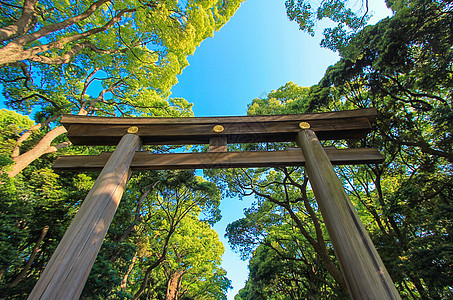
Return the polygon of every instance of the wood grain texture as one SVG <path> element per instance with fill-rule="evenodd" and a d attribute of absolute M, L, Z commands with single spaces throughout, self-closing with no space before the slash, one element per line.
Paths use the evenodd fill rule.
<path fill-rule="evenodd" d="M 74 145 L 115 145 L 126 132 L 130 126 L 136 126 L 144 144 L 167 145 L 192 144 L 209 144 L 212 137 L 223 137 L 227 139 L 227 143 L 248 143 L 293 141 L 299 130 L 299 123 L 303 121 L 310 123 L 312 129 L 317 132 L 319 139 L 334 139 L 363 138 L 371 129 L 371 123 L 376 117 L 376 109 L 357 110 L 312 114 L 307 114 L 272 116 L 221 117 L 195 118 L 109 118 L 66 115 L 62 117 L 62 123 L 68 130 L 67 136 Z M 224 131 L 220 133 L 213 131 L 215 125 L 220 125 L 224 126 Z"/>
<path fill-rule="evenodd" d="M 341 111 L 319 113 L 297 114 L 274 115 L 258 116 L 244 116 L 222 117 L 184 117 L 180 118 L 166 117 L 123 117 L 119 118 L 105 117 L 93 117 L 74 115 L 63 115 L 61 122 L 64 124 L 97 124 L 126 125 L 131 126 L 157 124 L 164 125 L 169 125 L 178 124 L 182 125 L 197 124 L 217 124 L 221 125 L 224 123 L 248 123 L 298 121 L 302 118 L 306 121 L 319 120 L 364 117 L 368 119 L 371 124 L 376 120 L 377 110 L 374 108 L 368 108 L 366 109 L 360 109 Z"/>
<path fill-rule="evenodd" d="M 110 157 L 91 190 L 88 194 L 76 215 L 40 277 L 28 299 L 78 299 L 86 281 L 109 226 L 118 206 L 130 173 L 129 165 L 136 152 L 140 147 L 140 138 L 133 134 L 126 134 L 121 140 L 117 147 Z"/>
<path fill-rule="evenodd" d="M 227 141 L 226 137 L 220 136 L 214 136 L 216 137 L 211 137 L 209 143 L 209 152 L 226 152 L 227 150 Z"/>
<path fill-rule="evenodd" d="M 137 152 L 132 160 L 131 165 L 131 170 L 153 170 L 176 169 L 202 169 L 225 168 L 272 167 L 295 166 L 303 166 L 305 163 L 305 157 L 300 154 L 300 149 L 295 150 L 277 151 L 267 152 L 263 151 L 251 152 L 218 152 L 194 153 L 152 154 L 145 152 Z M 384 158 L 377 149 L 325 149 L 326 152 L 332 164 L 336 165 L 353 164 L 361 164 L 382 163 Z M 96 156 L 60 156 L 53 165 L 53 169 L 61 171 L 101 170 L 109 158 L 111 154 L 106 152 Z"/>
<path fill-rule="evenodd" d="M 382 261 L 341 183 L 334 171 L 329 159 L 318 140 L 315 133 L 311 130 L 302 130 L 298 135 L 296 141 L 301 148 L 306 160 L 306 168 L 312 188 L 325 223 L 350 294 L 353 299 L 401 299 Z"/>

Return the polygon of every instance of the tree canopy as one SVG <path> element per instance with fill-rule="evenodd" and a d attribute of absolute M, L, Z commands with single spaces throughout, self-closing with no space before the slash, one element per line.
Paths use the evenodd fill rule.
<path fill-rule="evenodd" d="M 388 3 L 395 14 L 373 26 L 366 27 L 352 36 L 343 44 L 330 44 L 342 54 L 340 61 L 329 68 L 319 83 L 309 88 L 302 88 L 290 82 L 262 99 L 255 99 L 249 107 L 249 113 L 268 114 L 312 112 L 374 107 L 379 111 L 372 133 L 366 139 L 358 141 L 339 141 L 335 147 L 376 147 L 385 155 L 385 162 L 380 165 L 346 166 L 335 168 L 378 250 L 402 297 L 409 299 L 444 299 L 452 296 L 452 272 L 451 240 L 452 168 L 451 112 L 452 104 L 451 83 L 452 58 L 451 5 L 448 1 L 391 1 Z M 254 253 L 249 264 L 250 275 L 245 287 L 235 299 L 253 299 L 262 297 L 272 299 L 320 298 L 336 283 L 329 277 L 320 277 L 327 261 L 318 259 L 311 262 L 312 270 L 318 270 L 317 277 L 304 269 L 308 260 L 307 255 L 318 252 L 304 248 L 310 240 L 309 236 L 301 236 L 297 230 L 284 229 L 296 226 L 295 219 L 288 219 L 284 212 L 273 209 L 283 190 L 291 207 L 297 208 L 298 200 L 311 195 L 311 191 L 297 191 L 293 197 L 289 184 L 304 177 L 302 170 L 258 170 L 246 176 L 251 184 L 245 189 L 244 179 L 233 180 L 239 175 L 216 175 L 217 180 L 228 182 L 231 189 L 242 194 L 254 193 L 259 199 L 243 218 L 229 225 L 227 235 L 231 244 L 242 253 Z M 310 286 L 319 286 L 314 294 L 310 294 Z M 298 213 L 305 218 L 310 215 L 308 211 Z M 322 267 L 317 269 L 315 262 L 320 262 Z M 302 258 L 300 248 L 306 249 Z M 321 228 L 325 228 L 320 215 Z M 303 226 L 310 227 L 306 221 Z"/>
<path fill-rule="evenodd" d="M 196 46 L 223 26 L 238 8 L 243 0 L 221 1 L 217 0 L 163 1 L 126 1 L 116 2 L 107 0 L 91 1 L 49 1 L 28 0 L 5 3 L 0 10 L 0 76 L 7 107 L 28 115 L 33 111 L 36 124 L 17 141 L 17 151 L 12 154 L 14 164 L 8 174 L 13 177 L 39 156 L 67 147 L 69 142 L 57 139 L 67 131 L 58 124 L 59 117 L 64 114 L 111 116 L 138 116 L 142 115 L 165 116 L 192 116 L 191 104 L 183 99 L 168 99 L 171 87 L 177 82 L 176 76 L 188 65 L 187 56 L 194 53 Z M 38 131 L 45 132 L 44 138 L 29 152 L 20 151 L 21 144 L 31 133 Z"/>
<path fill-rule="evenodd" d="M 330 20 L 329 24 L 334 24 L 334 27 L 326 27 L 323 31 L 324 38 L 321 42 L 321 46 L 336 51 L 343 46 L 347 44 L 350 39 L 361 29 L 366 25 L 371 16 L 367 0 L 357 2 L 346 0 L 330 0 L 319 2 L 304 0 L 286 0 L 285 4 L 288 18 L 298 23 L 300 30 L 304 31 L 313 36 L 320 22 L 325 19 Z"/>

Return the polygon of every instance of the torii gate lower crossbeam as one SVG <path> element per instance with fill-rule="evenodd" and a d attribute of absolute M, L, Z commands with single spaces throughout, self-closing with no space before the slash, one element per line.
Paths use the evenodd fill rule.
<path fill-rule="evenodd" d="M 204 118 L 98 118 L 67 116 L 63 117 L 62 122 L 68 130 L 68 136 L 74 144 L 95 145 L 110 145 L 118 143 L 117 147 L 106 163 L 93 188 L 87 196 L 30 295 L 28 299 L 78 299 L 80 295 L 109 226 L 111 222 L 130 174 L 130 166 L 141 144 L 185 144 L 210 143 L 210 151 L 219 151 L 220 156 L 225 157 L 227 143 L 271 142 L 296 141 L 301 149 L 304 159 L 285 161 L 279 159 L 273 160 L 275 164 L 301 165 L 305 164 L 314 193 L 323 217 L 350 294 L 353 299 L 401 299 L 378 254 L 335 172 L 329 159 L 318 138 L 329 139 L 362 138 L 370 129 L 376 115 L 375 109 L 366 109 L 329 113 L 280 116 Z M 340 159 L 339 163 L 351 162 L 360 163 L 376 163 L 383 160 L 376 153 L 360 154 L 356 153 L 357 158 Z M 228 163 L 216 164 L 216 156 L 203 158 L 200 164 L 192 163 L 186 164 L 195 168 L 208 166 L 229 167 Z M 270 166 L 269 162 L 260 162 L 255 155 L 241 153 L 242 159 L 255 157 L 252 166 Z M 71 168 L 84 167 L 83 161 L 70 160 Z M 332 150 L 329 156 L 338 158 L 337 150 Z M 62 169 L 71 169 L 64 163 Z M 248 165 L 240 160 L 239 165 Z M 153 154 L 148 154 L 151 162 Z"/>

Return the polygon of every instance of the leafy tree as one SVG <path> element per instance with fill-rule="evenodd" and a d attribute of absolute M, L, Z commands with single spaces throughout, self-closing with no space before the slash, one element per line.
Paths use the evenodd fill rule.
<path fill-rule="evenodd" d="M 110 297 L 140 299 L 151 293 L 166 295 L 170 280 L 165 276 L 167 269 L 169 276 L 181 268 L 183 274 L 178 295 L 186 295 L 195 299 L 224 299 L 230 284 L 225 272 L 219 265 L 223 247 L 209 224 L 220 218 L 218 209 L 220 194 L 215 185 L 194 176 L 192 171 L 171 172 L 145 172 L 134 175 L 130 183 L 83 291 L 82 298 L 103 299 Z M 29 172 L 29 168 L 14 178 L 3 177 L 6 181 L 0 187 L 2 210 L 0 221 L 4 229 L 1 239 L 2 250 L 0 254 L 1 270 L 1 284 L 0 293 L 2 297 L 23 299 L 30 292 L 81 202 L 94 182 L 89 174 L 79 174 L 72 179 L 73 174 L 59 175 L 47 168 L 35 169 Z"/>
<path fill-rule="evenodd" d="M 451 5 L 447 2 L 423 1 L 399 2 L 390 3 L 395 11 L 395 16 L 363 30 L 342 51 L 343 59 L 327 71 L 325 77 L 313 90 L 311 105 L 314 109 L 329 106 L 341 107 L 342 103 L 356 107 L 376 106 L 379 113 L 374 136 L 367 140 L 367 145 L 378 147 L 386 154 L 387 159 L 383 166 L 370 167 L 364 172 L 357 173 L 362 186 L 355 188 L 354 194 L 365 201 L 362 192 L 369 193 L 370 187 L 376 187 L 380 207 L 374 214 L 380 230 L 374 233 L 389 261 L 391 273 L 405 289 L 408 296 L 414 298 L 447 298 L 451 296 L 451 272 L 452 258 L 449 250 L 452 243 L 450 237 L 452 215 L 447 207 L 451 205 L 452 143 L 451 137 L 452 85 L 451 74 L 452 38 L 451 23 Z"/>
<path fill-rule="evenodd" d="M 140 55 L 150 63 L 159 62 L 157 56 L 166 54 L 161 48 L 168 47 L 174 55 L 183 54 L 179 58 L 184 60 L 187 54 L 193 52 L 196 44 L 220 28 L 236 10 L 240 2 L 198 1 L 131 1 L 113 2 L 109 0 L 97 0 L 77 2 L 66 1 L 62 2 L 31 0 L 18 1 L 14 0 L 2 4 L 1 15 L 0 41 L 3 46 L 0 50 L 0 64 L 4 65 L 27 61 L 53 65 L 68 63 L 80 54 L 106 54 L 110 56 L 117 55 Z"/>
<path fill-rule="evenodd" d="M 247 115 L 267 115 L 290 114 L 296 111 L 306 111 L 306 98 L 310 90 L 308 87 L 301 87 L 291 82 L 290 82 L 276 90 L 272 90 L 267 96 L 268 97 L 262 99 L 258 98 L 254 99 L 248 107 Z"/>
<path fill-rule="evenodd" d="M 49 168 L 54 158 L 53 153 L 71 144 L 64 137 L 65 130 L 57 121 L 63 113 L 108 116 L 192 116 L 191 105 L 183 99 L 168 99 L 170 89 L 176 82 L 176 77 L 187 64 L 187 58 L 204 39 L 224 25 L 240 5 L 241 0 L 223 1 L 200 0 L 188 1 L 133 1 L 117 3 L 105 1 L 62 2 L 26 0 L 22 3 L 11 1 L 0 7 L 0 53 L 13 53 L 2 57 L 0 63 L 1 81 L 6 104 L 17 111 L 28 114 L 34 110 L 36 124 L 13 114 L 1 113 L 2 128 L 6 128 L 1 141 L 1 175 L 0 195 L 3 203 L 0 221 L 5 231 L 0 240 L 2 244 L 0 278 L 1 282 L 0 297 L 24 298 L 32 288 L 87 192 L 93 183 L 92 174 L 56 174 Z M 215 185 L 195 177 L 189 172 L 163 173 L 139 175 L 133 178 L 86 285 L 82 298 L 142 298 L 156 287 L 167 287 L 167 280 L 158 274 L 166 261 L 171 239 L 182 223 L 191 218 L 202 224 L 197 227 L 209 232 L 208 225 L 219 218 L 219 193 Z M 218 248 L 211 261 L 200 263 L 199 274 L 205 282 L 189 290 L 205 299 L 222 298 L 230 285 L 224 271 L 217 266 L 222 250 Z M 99 150 L 80 148 L 65 149 L 67 154 Z M 203 269 L 210 270 L 212 274 L 203 274 Z"/>
<path fill-rule="evenodd" d="M 451 43 L 451 5 L 446 2 L 422 1 L 395 1 L 390 3 L 395 15 L 361 31 L 339 50 L 343 58 L 335 65 L 329 68 L 319 84 L 311 87 L 308 95 L 294 112 L 343 110 L 354 108 L 377 107 L 378 115 L 373 132 L 367 139 L 360 141 L 337 142 L 338 147 L 377 147 L 387 158 L 382 165 L 356 166 L 336 168 L 352 199 L 401 295 L 406 298 L 417 299 L 438 299 L 451 297 L 452 278 L 451 233 L 451 160 L 452 143 L 451 138 Z M 264 105 L 259 111 L 285 111 L 284 105 L 276 106 L 274 101 L 260 99 L 254 101 L 252 105 Z M 250 284 L 239 296 L 245 299 L 257 282 L 250 278 Z"/>
<path fill-rule="evenodd" d="M 332 103 L 332 99 L 342 97 L 357 106 L 363 107 L 372 105 L 377 107 L 387 128 L 381 126 L 383 135 L 392 143 L 396 143 L 403 147 L 416 147 L 426 154 L 443 157 L 449 161 L 453 160 L 451 135 L 444 134 L 453 130 L 451 126 L 452 106 L 451 102 L 452 92 L 451 70 L 452 66 L 452 29 L 446 24 L 452 24 L 451 7 L 444 2 L 440 3 L 428 1 L 413 1 L 409 7 L 398 10 L 393 18 L 385 20 L 360 32 L 342 52 L 343 59 L 327 70 L 326 75 L 316 88 L 312 98 L 312 107 Z M 395 132 L 392 128 L 403 128 L 412 130 L 399 130 Z M 332 89 L 340 95 L 333 96 Z"/>
<path fill-rule="evenodd" d="M 365 26 L 370 17 L 370 14 L 367 0 L 361 2 L 361 4 L 346 0 L 331 0 L 319 2 L 301 0 L 286 0 L 285 3 L 288 18 L 298 23 L 300 29 L 314 36 L 315 32 L 315 28 L 320 20 L 327 19 L 337 25 L 332 28 L 325 28 L 323 33 L 324 38 L 321 42 L 321 46 L 337 51 L 347 44 L 350 39 L 361 29 Z"/>
<path fill-rule="evenodd" d="M 58 150 L 69 145 L 66 140 L 55 140 L 67 131 L 56 122 L 63 113 L 84 115 L 123 116 L 129 115 L 182 116 L 192 116 L 191 105 L 182 99 L 166 100 L 172 87 L 177 81 L 176 77 L 188 63 L 186 59 L 204 39 L 223 26 L 237 9 L 243 0 L 221 1 L 217 0 L 163 1 L 123 1 L 119 3 L 107 0 L 55 3 L 51 1 L 25 0 L 22 6 L 19 0 L 5 4 L 0 11 L 2 16 L 0 34 L 2 40 L 0 70 L 4 96 L 9 107 L 26 114 L 36 109 L 35 124 L 17 144 L 17 149 L 30 132 L 39 130 L 46 133 L 41 141 L 28 152 L 18 152 L 11 158 L 16 162 L 8 174 L 13 177 L 38 157 L 49 152 Z"/>
<path fill-rule="evenodd" d="M 14 151 L 16 141 L 24 131 L 32 126 L 35 123 L 27 117 L 5 109 L 1 109 L 0 112 L 0 126 L 2 134 L 0 137 L 0 167 L 2 168 L 12 164 L 11 155 Z"/>
<path fill-rule="evenodd" d="M 277 241 L 261 244 L 256 250 L 249 263 L 250 273 L 246 285 L 239 293 L 235 299 L 321 299 L 332 297 L 339 298 L 338 294 L 332 293 L 331 284 L 325 271 L 319 263 L 319 259 L 312 261 L 310 256 L 314 254 L 300 244 L 303 240 L 282 238 Z M 291 228 L 288 226 L 282 226 L 281 231 L 284 236 L 291 236 Z"/>
<path fill-rule="evenodd" d="M 271 248 L 282 261 L 291 261 L 300 265 L 301 270 L 316 265 L 318 271 L 314 271 L 310 281 L 306 282 L 309 290 L 297 291 L 299 295 L 312 292 L 310 286 L 315 286 L 328 281 L 328 288 L 335 296 L 346 292 L 346 286 L 340 271 L 333 258 L 333 250 L 330 245 L 326 231 L 312 194 L 307 191 L 308 178 L 302 174 L 300 169 L 283 168 L 275 170 L 263 169 L 236 171 L 210 171 L 206 173 L 210 176 L 227 187 L 229 196 L 235 195 L 237 196 L 254 195 L 257 200 L 253 207 L 245 211 L 246 217 L 238 220 L 228 225 L 226 235 L 234 249 L 240 252 L 244 259 L 248 258 L 261 245 Z M 322 269 L 321 273 L 328 274 L 329 280 L 321 279 L 326 275 L 320 276 L 317 272 Z M 288 235 L 283 232 L 293 232 Z M 293 251 L 288 251 L 292 247 Z"/>
<path fill-rule="evenodd" d="M 15 298 L 24 298 L 32 288 L 73 216 L 75 212 L 74 206 L 83 199 L 90 186 L 90 178 L 82 175 L 72 178 L 68 176 L 55 174 L 49 167 L 52 162 L 52 159 L 38 159 L 24 172 L 14 178 L 9 178 L 6 174 L 2 174 L 0 186 L 0 221 L 2 228 L 0 239 L 1 246 L 0 259 L 0 297 Z M 33 122 L 28 118 L 6 110 L 0 110 L 0 129 L 2 133 L 0 145 L 0 157 L 9 158 L 12 151 L 14 151 L 15 140 L 20 133 Z M 35 139 L 40 139 L 39 135 L 30 139 L 30 144 Z M 7 161 L 5 167 L 12 163 L 11 161 Z"/>
<path fill-rule="evenodd" d="M 167 260 L 163 265 L 163 271 L 168 281 L 166 295 L 166 299 L 170 300 L 181 299 L 226 299 L 226 293 L 230 286 L 228 279 L 226 279 L 224 270 L 219 267 L 221 256 L 224 251 L 223 245 L 220 241 L 216 232 L 205 223 L 199 221 L 195 214 L 192 218 L 187 218 L 183 221 L 173 237 L 171 241 L 171 248 L 168 252 L 167 256 Z"/>
<path fill-rule="evenodd" d="M 206 296 L 211 294 L 224 295 L 230 285 L 225 273 L 219 266 L 223 248 L 214 232 L 209 225 L 218 220 L 220 193 L 214 184 L 195 176 L 192 171 L 171 171 L 166 172 L 140 172 L 133 176 L 99 254 L 81 297 L 91 298 L 93 294 L 101 299 L 111 297 L 123 297 L 137 299 L 149 297 L 165 297 L 170 289 L 172 295 L 198 294 L 199 299 L 209 299 L 218 298 Z M 172 289 L 168 288 L 171 277 L 181 284 Z M 211 247 L 211 253 L 205 247 Z"/>

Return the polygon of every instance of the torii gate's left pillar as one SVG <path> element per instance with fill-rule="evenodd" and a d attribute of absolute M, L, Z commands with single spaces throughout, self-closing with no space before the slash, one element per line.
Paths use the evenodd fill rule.
<path fill-rule="evenodd" d="M 141 146 L 141 138 L 137 135 L 128 133 L 122 137 L 118 145 L 97 179 L 93 187 L 85 199 L 74 219 L 67 230 L 31 293 L 28 299 L 78 299 L 82 291 L 96 257 L 121 199 L 125 187 L 130 176 L 130 165 L 135 153 Z"/>

